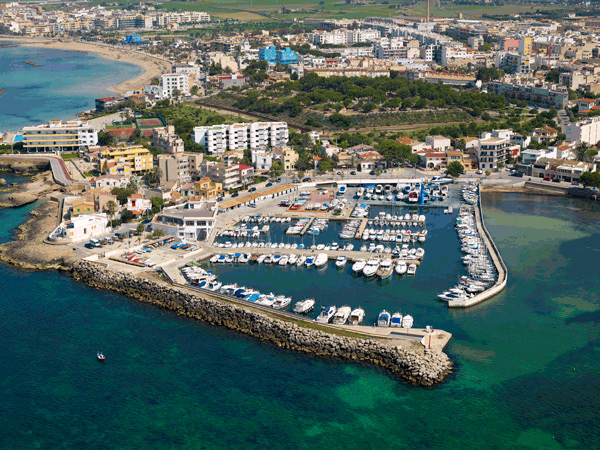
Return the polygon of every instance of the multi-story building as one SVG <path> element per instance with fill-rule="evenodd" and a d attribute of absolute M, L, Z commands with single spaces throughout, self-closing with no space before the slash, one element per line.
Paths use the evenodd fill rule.
<path fill-rule="evenodd" d="M 480 169 L 490 169 L 496 172 L 499 168 L 499 164 L 501 165 L 505 163 L 507 156 L 507 151 L 510 146 L 510 138 L 490 137 L 488 138 L 481 139 L 477 155 Z"/>
<path fill-rule="evenodd" d="M 32 152 L 80 151 L 98 143 L 97 131 L 92 128 L 87 122 L 78 121 L 71 121 L 63 122 L 60 120 L 55 120 L 39 126 L 24 127 L 21 132 L 25 151 Z"/>
<path fill-rule="evenodd" d="M 237 188 L 242 186 L 242 182 L 240 175 L 239 164 L 228 164 L 221 162 L 209 161 L 205 161 L 202 165 L 202 175 L 208 177 L 211 181 L 221 184 L 223 190 L 228 190 Z"/>
<path fill-rule="evenodd" d="M 156 215 L 152 222 L 152 229 L 162 229 L 165 234 L 169 235 L 192 242 L 201 241 L 209 239 L 213 231 L 215 225 L 217 214 L 217 203 L 214 201 L 208 201 L 193 196 L 188 202 L 180 206 L 166 207 L 161 213 Z"/>
<path fill-rule="evenodd" d="M 213 182 L 207 177 L 205 177 L 193 183 L 193 191 L 195 196 L 208 200 L 216 199 L 218 197 L 223 194 L 223 189 L 221 183 Z"/>
<path fill-rule="evenodd" d="M 178 91 L 180 95 L 189 95 L 189 84 L 188 75 L 184 73 L 178 74 L 163 74 L 161 77 L 161 86 L 165 97 L 171 98 L 174 92 Z"/>
<path fill-rule="evenodd" d="M 274 46 L 270 46 L 268 47 L 264 47 L 259 49 L 259 60 L 264 61 L 270 62 L 271 63 L 275 63 L 276 57 L 276 47 Z"/>
<path fill-rule="evenodd" d="M 182 184 L 201 177 L 201 167 L 203 160 L 203 154 L 199 153 L 175 153 L 177 154 L 163 155 L 158 155 L 158 166 L 161 170 L 161 174 L 160 183 L 163 184 L 172 181 L 176 181 Z"/>
<path fill-rule="evenodd" d="M 407 58 L 408 53 L 408 49 L 405 45 L 405 41 L 401 39 L 391 38 L 383 38 L 375 43 L 374 50 L 374 54 L 376 58 L 381 59 L 403 59 Z"/>
<path fill-rule="evenodd" d="M 596 145 L 600 140 L 600 117 L 594 117 L 592 118 L 576 122 L 569 123 L 566 128 L 566 140 L 574 142 L 584 142 L 590 145 Z"/>
<path fill-rule="evenodd" d="M 215 154 L 221 154 L 229 150 L 260 149 L 264 149 L 269 146 L 273 148 L 284 145 L 288 142 L 289 138 L 287 123 L 283 122 L 254 122 L 252 123 L 242 123 L 227 125 L 220 125 L 197 127 L 194 128 L 194 141 L 206 148 L 208 153 Z"/>
<path fill-rule="evenodd" d="M 153 145 L 160 148 L 164 152 L 173 154 L 176 153 L 184 153 L 184 142 L 175 132 L 174 125 L 167 125 L 169 126 L 156 128 L 153 129 Z"/>
<path fill-rule="evenodd" d="M 271 169 L 272 163 L 272 153 L 267 151 L 261 150 L 251 150 L 251 158 L 255 168 L 258 171 L 267 171 Z"/>
<path fill-rule="evenodd" d="M 494 94 L 517 100 L 522 100 L 534 105 L 553 108 L 565 108 L 568 104 L 568 93 L 567 89 L 544 84 L 538 84 L 531 82 L 521 82 L 508 78 L 501 80 L 493 81 L 488 84 L 488 91 Z"/>
<path fill-rule="evenodd" d="M 298 153 L 292 148 L 288 146 L 284 146 L 282 149 L 282 155 L 281 157 L 283 169 L 286 171 L 289 171 L 295 169 L 296 162 L 298 161 L 299 157 Z"/>
<path fill-rule="evenodd" d="M 298 63 L 298 59 L 296 53 L 288 47 L 288 48 L 281 49 L 276 51 L 276 56 L 275 61 L 277 64 L 286 65 Z"/>
<path fill-rule="evenodd" d="M 147 149 L 141 145 L 125 145 L 123 146 L 111 147 L 100 151 L 98 156 L 99 170 L 102 173 L 106 172 L 109 165 L 126 164 L 130 166 L 131 170 L 134 174 L 142 174 L 151 170 L 154 166 L 152 153 Z"/>

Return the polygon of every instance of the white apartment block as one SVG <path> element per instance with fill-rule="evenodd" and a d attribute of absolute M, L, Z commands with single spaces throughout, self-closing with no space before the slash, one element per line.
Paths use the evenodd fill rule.
<path fill-rule="evenodd" d="M 167 126 L 153 129 L 153 145 L 162 149 L 166 153 L 171 153 L 171 154 L 184 152 L 184 142 L 175 132 L 174 125 L 169 125 Z"/>
<path fill-rule="evenodd" d="M 566 126 L 566 140 L 572 142 L 584 142 L 590 145 L 594 145 L 600 142 L 600 117 L 594 117 L 589 119 L 577 122 L 573 122 Z"/>
<path fill-rule="evenodd" d="M 408 56 L 408 49 L 405 45 L 406 43 L 404 40 L 395 38 L 381 38 L 375 45 L 374 50 L 374 54 L 376 58 L 381 59 L 406 59 Z"/>
<path fill-rule="evenodd" d="M 183 73 L 179 74 L 163 74 L 161 77 L 161 86 L 163 90 L 163 96 L 170 98 L 173 96 L 173 92 L 177 90 L 183 95 L 189 95 L 189 84 L 188 75 Z"/>
<path fill-rule="evenodd" d="M 442 46 L 441 51 L 441 60 L 440 62 L 442 66 L 446 66 L 452 60 L 466 59 L 468 56 L 466 47 L 460 45 L 457 46 Z"/>
<path fill-rule="evenodd" d="M 193 198 L 188 202 L 181 206 L 166 207 L 160 214 L 155 216 L 152 222 L 152 229 L 160 229 L 164 231 L 166 235 L 174 236 L 192 242 L 201 241 L 209 239 L 213 231 L 217 215 L 217 204 L 213 201 L 206 201 Z"/>
<path fill-rule="evenodd" d="M 287 123 L 283 122 L 255 122 L 251 123 L 240 123 L 228 125 L 221 125 L 194 127 L 194 141 L 200 145 L 206 148 L 208 153 L 213 154 L 221 154 L 229 150 L 264 149 L 269 146 L 273 148 L 285 145 L 289 139 L 289 135 Z"/>
<path fill-rule="evenodd" d="M 379 30 L 369 29 L 359 29 L 357 30 L 336 30 L 329 32 L 322 31 L 308 34 L 308 37 L 310 41 L 316 44 L 343 45 L 352 45 L 358 43 L 374 42 L 382 36 Z"/>
<path fill-rule="evenodd" d="M 97 131 L 92 128 L 88 123 L 77 120 L 64 122 L 60 120 L 56 120 L 38 126 L 24 127 L 21 132 L 23 139 L 24 149 L 28 152 L 78 151 L 98 144 L 98 140 Z"/>
<path fill-rule="evenodd" d="M 506 155 L 507 151 L 510 146 L 510 140 L 506 138 L 488 137 L 490 138 L 481 139 L 477 155 L 480 169 L 490 169 L 495 171 L 499 169 L 498 164 L 506 162 Z"/>
<path fill-rule="evenodd" d="M 267 171 L 271 169 L 273 156 L 271 152 L 264 151 L 260 150 L 251 150 L 251 159 L 256 171 Z"/>

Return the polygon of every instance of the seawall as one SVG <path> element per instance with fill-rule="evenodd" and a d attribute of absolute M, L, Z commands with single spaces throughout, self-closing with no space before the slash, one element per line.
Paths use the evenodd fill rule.
<path fill-rule="evenodd" d="M 195 318 L 209 324 L 217 325 L 270 342 L 280 347 L 315 355 L 373 364 L 384 368 L 389 372 L 411 384 L 421 386 L 432 386 L 442 381 L 452 371 L 452 362 L 445 353 L 420 347 L 406 349 L 393 346 L 383 340 L 352 337 L 319 330 L 317 325 L 310 327 L 290 321 L 282 320 L 236 304 L 209 298 L 197 293 L 188 292 L 179 288 L 126 273 L 108 269 L 100 264 L 84 260 L 76 263 L 73 268 L 74 278 L 96 288 L 118 292 L 143 302 L 151 303 L 189 317 Z"/>

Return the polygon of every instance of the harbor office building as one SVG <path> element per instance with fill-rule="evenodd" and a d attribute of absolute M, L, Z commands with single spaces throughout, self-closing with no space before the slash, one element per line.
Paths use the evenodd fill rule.
<path fill-rule="evenodd" d="M 88 147 L 97 145 L 98 141 L 97 131 L 92 128 L 89 123 L 76 120 L 64 122 L 60 120 L 54 120 L 46 124 L 36 126 L 24 127 L 21 132 L 23 139 L 23 144 L 25 152 L 74 152 L 88 148 Z"/>
<path fill-rule="evenodd" d="M 207 201 L 197 197 L 193 197 L 184 205 L 165 208 L 160 214 L 156 215 L 152 222 L 152 229 L 158 229 L 163 230 L 166 235 L 174 236 L 180 239 L 184 239 L 189 242 L 203 241 L 209 239 L 213 231 L 215 225 L 218 209 L 216 201 Z"/>

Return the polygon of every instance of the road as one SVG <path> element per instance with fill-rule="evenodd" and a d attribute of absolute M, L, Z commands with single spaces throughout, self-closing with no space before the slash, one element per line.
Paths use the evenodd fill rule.
<path fill-rule="evenodd" d="M 32 159 L 45 160 L 49 161 L 53 175 L 54 181 L 58 184 L 65 186 L 75 182 L 71 177 L 62 158 L 52 155 L 32 154 L 22 155 L 14 154 L 12 155 L 0 155 L 1 158 L 22 159 Z"/>

